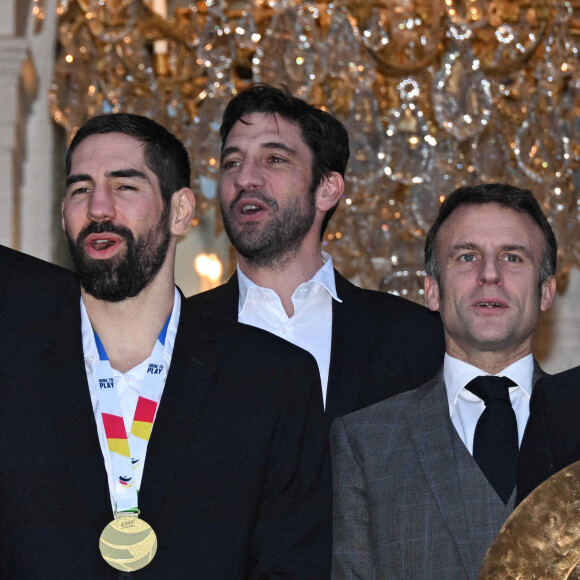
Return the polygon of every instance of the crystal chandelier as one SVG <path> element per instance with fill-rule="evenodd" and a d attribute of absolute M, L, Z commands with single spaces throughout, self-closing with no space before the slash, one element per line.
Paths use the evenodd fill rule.
<path fill-rule="evenodd" d="M 340 271 L 363 286 L 389 291 L 420 301 L 422 292 L 424 236 L 446 194 L 461 185 L 497 180 L 532 189 L 557 232 L 560 245 L 560 275 L 580 261 L 580 200 L 574 189 L 580 158 L 580 80 L 576 42 L 580 29 L 580 1 L 550 0 L 340 0 L 335 2 L 284 0 L 230 0 L 170 1 L 168 14 L 167 0 L 57 0 L 59 48 L 50 99 L 54 120 L 63 126 L 69 138 L 88 117 L 105 112 L 134 112 L 154 118 L 178 135 L 189 149 L 202 210 L 215 206 L 220 144 L 218 133 L 223 108 L 234 94 L 256 82 L 286 85 L 298 96 L 333 112 L 344 122 L 352 139 L 346 193 L 323 241 Z M 42 18 L 42 0 L 35 0 L 36 18 Z"/>

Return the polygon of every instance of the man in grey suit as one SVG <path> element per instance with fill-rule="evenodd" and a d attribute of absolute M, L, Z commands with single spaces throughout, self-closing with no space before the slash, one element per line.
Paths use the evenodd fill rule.
<path fill-rule="evenodd" d="M 396 579 L 475 579 L 488 547 L 513 508 L 518 451 L 529 414 L 529 399 L 534 382 L 543 374 L 532 357 L 532 339 L 541 312 L 550 308 L 554 293 L 557 246 L 554 234 L 531 192 L 500 183 L 459 188 L 443 204 L 426 240 L 426 298 L 429 308 L 440 312 L 445 330 L 446 352 L 443 367 L 435 378 L 422 386 L 336 420 L 331 431 L 335 492 L 333 578 Z"/>

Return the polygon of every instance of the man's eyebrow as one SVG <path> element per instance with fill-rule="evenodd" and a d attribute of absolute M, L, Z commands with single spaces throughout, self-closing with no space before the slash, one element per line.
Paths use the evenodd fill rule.
<path fill-rule="evenodd" d="M 458 244 L 454 245 L 450 248 L 450 253 L 453 254 L 457 252 L 463 251 L 466 250 L 475 250 L 478 248 L 477 244 L 476 244 L 472 242 L 463 242 Z"/>
<path fill-rule="evenodd" d="M 500 247 L 501 252 L 519 252 L 523 253 L 527 255 L 531 255 L 530 250 L 526 246 L 517 244 L 505 244 Z M 478 245 L 472 242 L 462 242 L 451 247 L 450 253 L 453 254 L 463 251 L 468 250 L 478 250 Z"/>
<path fill-rule="evenodd" d="M 223 160 L 224 157 L 231 154 L 240 152 L 240 150 L 238 147 L 230 146 L 228 147 L 227 147 L 222 150 L 220 160 Z"/>
<path fill-rule="evenodd" d="M 279 142 L 269 142 L 262 144 L 262 147 L 270 149 L 280 149 L 294 155 L 296 154 L 295 150 L 283 143 Z"/>
<path fill-rule="evenodd" d="M 296 151 L 284 143 L 280 142 L 266 142 L 261 144 L 261 148 L 272 149 L 277 149 L 285 151 L 292 155 L 296 155 Z M 226 156 L 231 154 L 240 152 L 240 147 L 231 146 L 223 149 L 221 153 L 221 160 L 223 160 Z"/>
<path fill-rule="evenodd" d="M 91 177 L 87 174 L 72 174 L 74 175 L 69 175 L 66 180 L 66 186 L 67 188 L 71 185 L 78 182 L 85 181 L 91 181 Z"/>
<path fill-rule="evenodd" d="M 121 169 L 106 172 L 104 177 L 111 178 L 128 178 L 137 177 L 149 181 L 148 176 L 144 172 L 134 169 Z M 92 182 L 93 180 L 89 174 L 72 174 L 67 177 L 66 182 L 67 189 L 72 184 L 84 181 Z"/>
<path fill-rule="evenodd" d="M 131 168 L 122 169 L 105 172 L 105 177 L 110 178 L 130 178 L 135 177 L 149 181 L 148 176 L 143 172 L 139 170 Z"/>
<path fill-rule="evenodd" d="M 517 251 L 525 253 L 529 253 L 528 249 L 526 246 L 517 244 L 507 244 L 501 247 L 502 251 Z"/>

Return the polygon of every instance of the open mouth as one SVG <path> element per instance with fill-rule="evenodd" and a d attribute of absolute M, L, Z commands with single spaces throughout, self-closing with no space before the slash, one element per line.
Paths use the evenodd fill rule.
<path fill-rule="evenodd" d="M 94 258 L 108 258 L 117 252 L 123 241 L 123 238 L 118 235 L 106 232 L 108 233 L 102 233 L 92 234 L 87 237 L 85 241 L 86 253 Z"/>
<path fill-rule="evenodd" d="M 493 309 L 500 308 L 505 308 L 505 305 L 501 303 L 497 302 L 479 302 L 475 305 L 482 308 Z"/>
<path fill-rule="evenodd" d="M 107 249 L 115 245 L 117 241 L 111 239 L 104 238 L 100 239 L 96 239 L 89 244 L 97 251 L 102 251 Z"/>
<path fill-rule="evenodd" d="M 262 210 L 262 207 L 259 206 L 255 204 L 248 203 L 241 206 L 241 213 L 245 215 L 252 215 Z"/>

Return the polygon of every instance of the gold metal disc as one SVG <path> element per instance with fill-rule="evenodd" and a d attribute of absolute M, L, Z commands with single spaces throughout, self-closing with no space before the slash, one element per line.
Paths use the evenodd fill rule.
<path fill-rule="evenodd" d="M 580 476 L 580 461 L 561 470 L 539 486 L 520 504 L 507 520 L 488 551 L 478 580 L 533 580 L 576 580 L 580 579 Z"/>
<path fill-rule="evenodd" d="M 157 538 L 151 526 L 134 514 L 119 514 L 116 519 L 109 523 L 104 529 L 100 536 L 99 547 L 103 558 L 111 566 L 122 571 L 135 571 L 141 569 L 151 562 L 157 550 Z"/>

